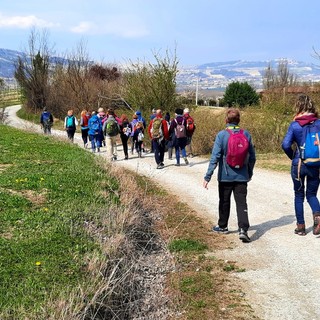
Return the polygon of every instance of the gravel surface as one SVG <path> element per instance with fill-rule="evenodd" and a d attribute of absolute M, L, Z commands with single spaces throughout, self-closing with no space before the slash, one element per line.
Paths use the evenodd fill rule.
<path fill-rule="evenodd" d="M 313 320 L 320 319 L 320 309 L 318 305 L 318 291 L 320 287 L 320 254 L 319 245 L 320 237 L 312 235 L 312 214 L 307 204 L 305 213 L 307 229 L 307 235 L 303 237 L 294 234 L 295 220 L 293 205 L 293 188 L 290 173 L 280 173 L 259 169 L 255 169 L 253 178 L 248 187 L 248 204 L 251 227 L 248 232 L 253 242 L 246 244 L 238 240 L 236 215 L 233 201 L 229 226 L 230 234 L 228 235 L 236 244 L 234 248 L 223 251 L 220 257 L 226 260 L 237 261 L 239 266 L 245 268 L 246 272 L 234 274 L 243 284 L 247 299 L 254 310 L 256 315 L 265 320 Z M 156 168 L 153 154 L 145 154 L 143 158 L 139 159 L 136 154 L 129 156 L 129 160 L 125 161 L 124 156 L 119 145 L 118 161 L 113 164 L 125 167 L 156 181 L 177 197 L 215 224 L 217 220 L 218 197 L 216 171 L 207 190 L 202 187 L 203 178 L 208 166 L 208 160 L 199 157 L 191 158 L 188 166 L 183 165 L 179 167 L 174 166 L 175 160 L 167 160 L 167 153 L 165 157 L 165 168 L 160 170 Z M 20 126 L 34 130 L 39 130 L 37 126 L 31 126 L 15 118 L 14 114 L 19 107 L 6 108 L 10 114 L 9 118 L 11 125 L 16 126 L 20 121 Z M 78 134 L 75 141 L 83 144 Z M 105 156 L 105 147 L 99 156 Z M 53 134 L 62 134 L 53 129 Z"/>

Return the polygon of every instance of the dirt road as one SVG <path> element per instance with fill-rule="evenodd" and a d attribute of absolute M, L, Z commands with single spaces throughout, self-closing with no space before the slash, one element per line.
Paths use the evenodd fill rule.
<path fill-rule="evenodd" d="M 320 285 L 320 237 L 312 235 L 312 215 L 307 205 L 305 214 L 308 234 L 304 237 L 294 235 L 295 221 L 293 206 L 293 188 L 289 173 L 278 173 L 259 169 L 255 169 L 253 178 L 248 187 L 248 202 L 251 227 L 248 233 L 253 242 L 246 244 L 238 240 L 235 206 L 233 202 L 229 228 L 232 232 L 228 235 L 236 244 L 234 249 L 229 249 L 221 253 L 221 257 L 227 260 L 238 261 L 238 265 L 245 268 L 246 272 L 234 274 L 235 277 L 239 277 L 244 284 L 246 296 L 249 303 L 255 311 L 256 315 L 265 320 L 313 320 L 320 319 L 320 310 L 318 301 Z M 126 162 L 119 146 L 119 159 L 114 164 L 128 168 L 157 181 L 168 190 L 201 214 L 206 217 L 214 224 L 217 220 L 218 195 L 217 190 L 216 171 L 209 185 L 209 190 L 203 189 L 202 184 L 203 178 L 208 166 L 208 160 L 199 157 L 191 158 L 189 166 L 174 167 L 175 161 L 165 159 L 165 168 L 161 170 L 156 169 L 155 161 L 152 154 L 147 154 L 139 160 L 135 154 Z M 31 126 L 13 116 L 19 107 L 8 107 L 10 125 L 39 130 L 38 126 Z M 53 130 L 53 134 L 67 134 Z M 83 145 L 78 135 L 75 140 Z M 99 156 L 105 156 L 105 147 Z"/>

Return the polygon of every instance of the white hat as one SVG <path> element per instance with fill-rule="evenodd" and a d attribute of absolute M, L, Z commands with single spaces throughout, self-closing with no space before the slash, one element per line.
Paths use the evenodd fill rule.
<path fill-rule="evenodd" d="M 189 113 L 189 108 L 185 108 L 184 111 L 184 113 Z"/>

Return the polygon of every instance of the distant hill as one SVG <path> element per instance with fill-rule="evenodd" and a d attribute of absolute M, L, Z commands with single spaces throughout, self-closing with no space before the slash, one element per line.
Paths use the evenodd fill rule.
<path fill-rule="evenodd" d="M 178 76 L 177 83 L 183 88 L 194 87 L 197 82 L 198 86 L 203 89 L 212 89 L 217 90 L 224 89 L 230 82 L 237 81 L 246 81 L 258 88 L 262 88 L 262 82 L 265 71 L 269 65 L 276 71 L 280 61 L 284 59 L 277 59 L 279 60 L 261 61 L 248 61 L 238 60 L 219 62 L 212 62 L 196 66 L 185 68 L 181 68 Z M 319 65 L 291 60 L 287 60 L 289 71 L 293 74 L 297 76 L 298 81 L 303 82 L 316 82 L 320 81 L 320 60 Z"/>
<path fill-rule="evenodd" d="M 24 56 L 24 53 L 22 52 L 6 49 L 0 49 L 0 78 L 7 78 L 9 79 L 14 77 L 15 66 L 14 65 L 15 62 L 19 56 Z"/>
<path fill-rule="evenodd" d="M 177 79 L 178 89 L 183 90 L 193 88 L 196 84 L 201 89 L 223 90 L 230 82 L 237 81 L 246 81 L 258 88 L 262 88 L 262 81 L 264 73 L 269 64 L 276 70 L 278 64 L 281 59 L 268 61 L 247 61 L 239 60 L 216 62 L 212 62 L 196 66 L 188 67 L 180 67 Z M 304 82 L 316 82 L 320 81 L 320 60 L 319 65 L 291 60 L 287 60 L 289 69 L 291 73 L 297 76 L 299 81 Z M 0 78 L 11 79 L 14 77 L 14 64 L 18 56 L 23 56 L 24 52 L 6 49 L 0 49 Z"/>

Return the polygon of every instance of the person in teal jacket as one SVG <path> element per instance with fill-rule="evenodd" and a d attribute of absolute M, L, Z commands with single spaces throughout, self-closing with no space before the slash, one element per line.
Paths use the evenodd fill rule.
<path fill-rule="evenodd" d="M 212 151 L 211 157 L 208 168 L 204 178 L 203 185 L 206 189 L 217 166 L 218 166 L 218 172 L 217 176 L 218 180 L 219 198 L 219 216 L 218 225 L 212 228 L 213 231 L 223 233 L 228 233 L 228 224 L 230 213 L 231 199 L 231 195 L 233 192 L 235 198 L 238 223 L 239 239 L 246 243 L 251 241 L 248 235 L 249 224 L 247 200 L 247 183 L 251 180 L 256 159 L 254 147 L 250 133 L 246 130 L 244 130 L 244 134 L 247 138 L 249 143 L 248 155 L 243 166 L 239 168 L 230 167 L 226 161 L 228 141 L 230 134 L 227 130 L 222 130 L 217 134 Z M 226 129 L 230 129 L 234 131 L 239 131 L 240 111 L 235 108 L 228 108 L 226 116 Z"/>

